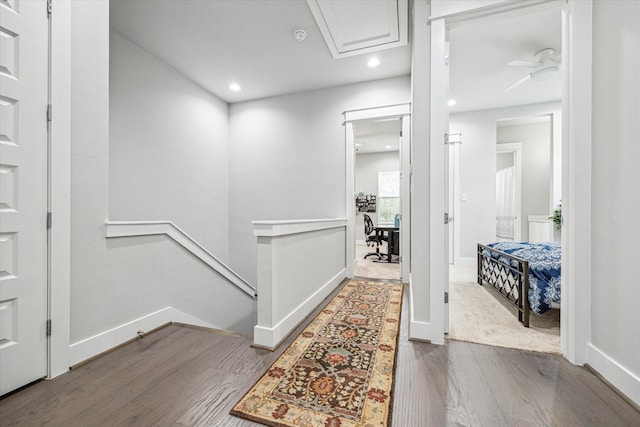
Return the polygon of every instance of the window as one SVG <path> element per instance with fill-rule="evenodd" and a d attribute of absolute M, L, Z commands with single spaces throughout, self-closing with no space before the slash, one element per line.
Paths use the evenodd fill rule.
<path fill-rule="evenodd" d="M 394 223 L 395 215 L 400 212 L 400 175 L 399 171 L 382 171 L 378 173 L 378 225 L 393 225 Z"/>

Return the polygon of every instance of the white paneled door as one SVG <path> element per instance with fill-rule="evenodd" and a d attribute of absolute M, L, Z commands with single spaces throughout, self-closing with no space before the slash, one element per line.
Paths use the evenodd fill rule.
<path fill-rule="evenodd" d="M 48 30 L 47 2 L 43 0 L 0 0 L 0 395 L 45 376 L 47 372 L 47 231 L 48 139 L 47 122 L 48 86 Z"/>

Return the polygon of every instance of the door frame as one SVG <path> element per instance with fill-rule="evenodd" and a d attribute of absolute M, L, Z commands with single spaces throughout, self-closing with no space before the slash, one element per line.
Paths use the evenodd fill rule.
<path fill-rule="evenodd" d="M 562 134 L 562 189 L 564 225 L 562 231 L 563 295 L 561 313 L 561 345 L 563 356 L 575 364 L 585 364 L 590 338 L 590 264 L 591 242 L 590 234 L 591 218 L 590 204 L 591 184 L 591 144 L 592 78 L 591 74 L 592 40 L 592 0 L 569 0 L 562 3 L 563 35 L 562 45 L 563 57 Z M 440 66 L 445 40 L 445 24 L 452 22 L 473 18 L 481 14 L 485 16 L 526 7 L 544 7 L 558 4 L 558 1 L 548 0 L 535 5 L 504 2 L 482 7 L 467 6 L 468 11 L 452 6 L 450 11 L 430 16 L 428 20 L 431 27 L 430 42 L 431 83 L 430 140 L 430 206 L 429 210 L 430 226 L 429 284 L 431 336 L 419 337 L 437 343 L 442 343 L 444 334 L 443 292 L 444 264 L 442 260 L 442 250 L 445 246 L 442 219 L 442 213 L 446 211 L 441 193 L 444 178 L 443 169 L 436 164 L 435 159 L 442 159 L 442 116 L 447 112 L 446 101 L 437 86 L 438 78 L 442 78 Z"/>
<path fill-rule="evenodd" d="M 407 103 L 353 110 L 343 112 L 344 119 L 343 123 L 345 130 L 346 187 L 345 194 L 347 225 L 346 236 L 346 274 L 349 278 L 353 277 L 355 258 L 355 146 L 355 138 L 353 124 L 357 122 L 381 119 L 391 119 L 396 118 L 401 119 L 402 131 L 400 155 L 401 191 L 400 195 L 402 224 L 400 231 L 401 277 L 403 282 L 409 282 L 410 266 L 410 237 L 411 233 L 410 206 L 410 178 L 411 172 L 410 168 L 411 126 L 411 105 Z"/>
<path fill-rule="evenodd" d="M 514 199 L 514 204 L 516 207 L 516 219 L 514 223 L 514 242 L 521 241 L 522 231 L 522 142 L 512 142 L 508 143 L 496 143 L 496 154 L 505 153 L 512 153 L 515 173 L 516 173 L 515 180 L 516 193 Z"/>
<path fill-rule="evenodd" d="M 49 167 L 49 210 L 52 214 L 52 225 L 49 231 L 49 295 L 48 308 L 52 326 L 48 346 L 48 378 L 52 378 L 69 370 L 70 350 L 70 326 L 71 254 L 71 206 L 70 202 L 71 184 L 71 27 L 71 0 L 56 0 L 50 21 L 50 101 L 53 107 L 49 135 L 50 144 Z"/>
<path fill-rule="evenodd" d="M 449 140 L 449 146 L 448 182 L 448 211 L 450 215 L 449 222 L 449 231 L 448 261 L 449 265 L 456 265 L 456 252 L 458 249 L 458 244 L 455 239 L 458 233 L 456 229 L 456 220 L 459 214 L 457 201 L 460 200 L 459 191 L 459 154 L 461 142 L 453 142 Z M 452 134 L 450 132 L 450 138 Z"/>

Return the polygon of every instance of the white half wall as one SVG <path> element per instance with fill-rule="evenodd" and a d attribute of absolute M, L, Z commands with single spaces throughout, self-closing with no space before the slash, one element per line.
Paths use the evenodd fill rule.
<path fill-rule="evenodd" d="M 230 236 L 230 266 L 251 283 L 255 283 L 257 276 L 256 267 L 257 251 L 252 225 L 253 220 L 285 220 L 305 218 L 341 218 L 346 216 L 346 197 L 345 132 L 342 113 L 349 110 L 404 103 L 410 99 L 409 77 L 400 77 L 239 103 L 230 105 Z"/>
<path fill-rule="evenodd" d="M 273 349 L 329 295 L 342 281 L 346 276 L 346 219 L 327 220 L 254 222 L 254 233 L 257 238 L 258 248 L 258 322 L 254 329 L 254 343 L 259 346 Z"/>
<path fill-rule="evenodd" d="M 640 230 L 634 222 L 640 210 L 640 201 L 637 196 L 640 171 L 637 164 L 640 157 L 640 104 L 637 97 L 640 92 L 640 57 L 632 52 L 640 52 L 640 28 L 637 24 L 640 16 L 640 2 L 633 1 L 595 2 L 593 4 L 593 83 L 591 212 L 592 216 L 591 295 L 591 345 L 586 361 L 636 403 L 640 405 L 640 325 L 637 314 L 636 302 L 640 300 L 640 281 L 634 267 L 640 255 Z"/>
<path fill-rule="evenodd" d="M 560 102 L 553 102 L 512 107 L 450 114 L 450 133 L 462 133 L 462 143 L 460 147 L 460 193 L 467 195 L 467 200 L 458 201 L 459 211 L 456 217 L 457 224 L 460 230 L 460 256 L 464 258 L 475 258 L 477 243 L 487 243 L 495 240 L 495 192 L 496 148 L 497 134 L 496 123 L 497 119 L 519 118 L 549 114 L 560 115 Z M 523 228 L 528 224 L 523 211 Z M 547 161 L 546 165 L 547 171 L 549 166 Z M 549 187 L 547 180 L 545 188 Z M 545 197 L 549 197 L 548 190 Z"/>

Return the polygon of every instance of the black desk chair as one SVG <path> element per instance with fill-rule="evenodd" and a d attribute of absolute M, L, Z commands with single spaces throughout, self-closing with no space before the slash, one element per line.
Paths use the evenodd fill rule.
<path fill-rule="evenodd" d="M 383 241 L 387 241 L 387 238 L 379 235 L 378 233 L 374 233 L 374 228 L 373 223 L 369 215 L 363 213 L 364 219 L 364 229 L 366 240 L 367 246 L 376 246 L 376 252 L 372 252 L 368 253 L 364 256 L 364 260 L 365 259 L 370 256 L 376 256 L 380 261 L 386 255 L 379 252 L 379 246 Z"/>

